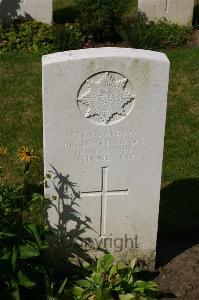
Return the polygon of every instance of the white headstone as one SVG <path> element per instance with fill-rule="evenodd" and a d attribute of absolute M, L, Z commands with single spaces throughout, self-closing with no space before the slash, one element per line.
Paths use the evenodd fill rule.
<path fill-rule="evenodd" d="M 52 22 L 53 7 L 52 6 L 52 0 L 0 0 L 0 20 L 5 23 L 7 23 L 13 20 L 20 19 L 28 20 L 31 19 L 48 24 Z"/>
<path fill-rule="evenodd" d="M 161 19 L 163 20 L 165 19 L 170 22 L 179 24 L 180 25 L 191 25 L 193 16 L 194 0 L 138 0 L 138 6 L 139 10 L 146 14 L 146 15 L 150 21 L 151 20 L 156 21 Z"/>
<path fill-rule="evenodd" d="M 169 69 L 169 62 L 165 54 L 151 51 L 121 48 L 100 48 L 71 51 L 52 54 L 43 57 L 43 103 L 44 125 L 44 156 L 45 174 L 51 172 L 52 176 L 45 189 L 45 194 L 51 197 L 56 196 L 53 207 L 47 211 L 50 224 L 60 233 L 66 231 L 70 235 L 77 236 L 77 240 L 90 238 L 90 244 L 95 249 L 97 245 L 101 248 L 105 248 L 120 257 L 128 258 L 134 255 L 153 260 L 155 255 L 156 245 L 163 150 Z M 90 248 L 82 242 L 82 248 Z M 70 182 L 78 184 L 74 188 Z M 73 191 L 79 191 L 80 195 Z"/>

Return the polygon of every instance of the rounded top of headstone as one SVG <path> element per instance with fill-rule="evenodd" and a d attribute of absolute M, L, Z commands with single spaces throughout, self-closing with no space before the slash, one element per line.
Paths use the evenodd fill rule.
<path fill-rule="evenodd" d="M 43 65 L 45 65 L 62 62 L 70 60 L 88 59 L 92 58 L 109 57 L 125 57 L 142 59 L 149 60 L 154 60 L 163 62 L 169 64 L 169 61 L 167 57 L 164 53 L 154 51 L 139 49 L 130 48 L 108 47 L 102 47 L 100 48 L 93 48 L 74 50 L 67 51 L 54 53 L 53 54 L 45 55 L 42 57 L 42 61 Z"/>

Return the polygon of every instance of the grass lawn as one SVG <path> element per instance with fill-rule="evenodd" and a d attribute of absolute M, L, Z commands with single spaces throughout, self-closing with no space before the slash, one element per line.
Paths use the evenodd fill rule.
<path fill-rule="evenodd" d="M 8 152 L 5 158 L 1 159 L 1 164 L 8 179 L 9 180 L 17 181 L 21 172 L 20 164 L 16 157 L 17 148 L 23 145 L 29 145 L 30 148 L 34 148 L 34 152 L 39 156 L 41 162 L 42 148 L 42 113 L 41 90 L 41 58 L 39 55 L 18 53 L 20 54 L 8 53 L 0 56 L 0 97 L 1 101 L 0 118 L 0 144 L 6 145 L 8 149 Z M 37 173 L 41 171 L 42 167 L 37 167 Z"/>
<path fill-rule="evenodd" d="M 199 95 L 199 48 L 195 48 L 191 49 L 179 49 L 166 52 L 171 63 L 169 90 L 168 105 L 165 142 L 164 155 L 163 172 L 162 183 L 164 185 L 183 178 L 196 178 L 199 174 Z"/>
<path fill-rule="evenodd" d="M 199 55 L 199 48 L 186 48 L 167 51 L 171 64 L 167 117 L 162 182 L 162 187 L 160 209 L 160 220 L 159 228 L 163 231 L 183 230 L 195 228 L 198 224 L 199 206 L 198 202 L 199 192 L 199 155 Z M 0 119 L 0 143 L 8 147 L 8 152 L 5 158 L 1 158 L 0 164 L 8 180 L 15 182 L 19 180 L 22 172 L 22 167 L 16 156 L 17 148 L 23 145 L 28 145 L 39 158 L 35 166 L 35 179 L 40 181 L 43 175 L 42 154 L 42 108 L 41 85 L 41 59 L 40 55 L 16 53 L 5 53 L 0 56 L 0 96 L 1 100 Z"/>

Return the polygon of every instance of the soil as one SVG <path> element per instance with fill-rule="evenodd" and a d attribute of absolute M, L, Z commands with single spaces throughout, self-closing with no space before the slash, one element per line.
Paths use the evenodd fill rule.
<path fill-rule="evenodd" d="M 164 237 L 159 238 L 159 249 L 157 249 L 157 263 L 159 267 L 155 271 L 159 274 L 155 276 L 155 280 L 163 294 L 160 298 L 162 299 L 195 300 L 199 300 L 199 235 L 195 233 L 191 235 L 187 233 L 187 234 L 182 236 Z"/>

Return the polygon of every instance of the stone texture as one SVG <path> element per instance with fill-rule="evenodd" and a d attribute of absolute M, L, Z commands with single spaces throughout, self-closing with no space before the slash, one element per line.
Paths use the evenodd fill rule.
<path fill-rule="evenodd" d="M 32 19 L 45 23 L 51 23 L 52 21 L 52 12 L 53 14 L 52 0 L 0 0 L 0 20 L 4 23 L 8 23 L 13 20 L 19 19 L 26 20 Z"/>
<path fill-rule="evenodd" d="M 58 234 L 65 235 L 66 244 L 69 240 L 76 240 L 79 246 L 89 250 L 91 254 L 101 254 L 99 249 L 96 253 L 96 248 L 106 249 L 120 257 L 128 258 L 135 254 L 145 259 L 154 261 L 157 231 L 164 135 L 166 111 L 169 68 L 169 62 L 165 54 L 143 50 L 119 48 L 100 48 L 71 51 L 52 54 L 43 57 L 43 104 L 44 126 L 44 156 L 45 174 L 51 174 L 45 189 L 45 194 L 50 197 L 55 196 L 54 206 L 48 210 L 48 221 Z M 88 242 L 89 246 L 82 243 L 82 239 Z"/>
<path fill-rule="evenodd" d="M 139 10 L 145 13 L 149 20 L 157 21 L 157 20 L 161 19 L 163 20 L 164 18 L 169 21 L 173 23 L 176 23 L 180 25 L 191 25 L 193 16 L 194 0 L 138 0 L 138 6 Z"/>

